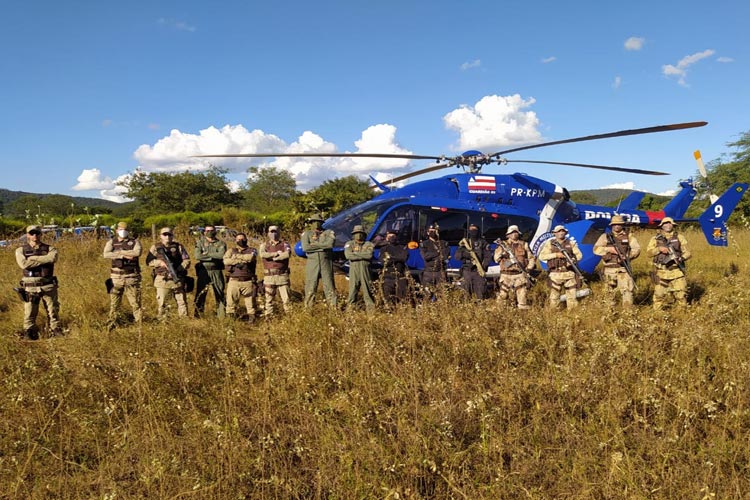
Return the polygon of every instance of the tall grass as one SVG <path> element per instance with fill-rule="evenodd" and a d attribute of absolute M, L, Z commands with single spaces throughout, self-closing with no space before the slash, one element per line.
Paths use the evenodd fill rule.
<path fill-rule="evenodd" d="M 542 283 L 532 292 L 535 308 L 529 311 L 505 310 L 492 299 L 476 305 L 453 293 L 440 302 L 390 312 L 332 311 L 320 306 L 308 312 L 297 303 L 289 315 L 253 326 L 209 319 L 143 323 L 106 332 L 108 263 L 99 257 L 104 241 L 61 242 L 58 269 L 63 321 L 71 331 L 64 337 L 25 343 L 15 338 L 23 313 L 11 289 L 19 274 L 11 250 L 1 250 L 0 332 L 0 495 L 10 498 L 316 498 L 339 499 L 364 498 L 745 498 L 750 488 L 750 376 L 748 231 L 735 231 L 730 249 L 709 248 L 697 232 L 686 231 L 696 256 L 690 263 L 691 307 L 655 314 L 650 304 L 647 258 L 635 260 L 641 306 L 629 311 L 611 310 L 601 303 L 600 283 L 594 282 L 594 295 L 573 312 L 542 310 L 546 292 Z M 148 278 L 144 280 L 145 317 L 155 317 L 155 295 Z M 301 290 L 303 260 L 294 259 L 293 288 Z M 637 235 L 644 248 L 650 234 Z"/>

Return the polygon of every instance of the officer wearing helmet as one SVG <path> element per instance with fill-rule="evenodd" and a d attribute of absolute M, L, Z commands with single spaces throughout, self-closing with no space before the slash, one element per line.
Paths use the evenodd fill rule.
<path fill-rule="evenodd" d="M 654 289 L 653 304 L 654 310 L 662 310 L 668 297 L 672 297 L 676 304 L 683 306 L 687 305 L 687 284 L 685 262 L 692 257 L 686 238 L 677 232 L 674 220 L 670 217 L 666 217 L 660 222 L 658 232 L 649 242 L 646 252 L 653 260 L 654 271 L 652 275 L 654 283 Z"/>
<path fill-rule="evenodd" d="M 617 290 L 621 293 L 623 307 L 627 308 L 633 306 L 633 292 L 635 283 L 630 270 L 630 261 L 640 256 L 641 248 L 636 238 L 626 230 L 624 218 L 620 215 L 614 215 L 609 224 L 610 232 L 602 234 L 597 240 L 593 249 L 593 253 L 602 257 L 605 292 L 609 305 L 614 306 Z"/>
<path fill-rule="evenodd" d="M 350 261 L 349 272 L 349 286 L 348 307 L 352 307 L 356 304 L 358 292 L 361 290 L 365 306 L 368 312 L 373 311 L 375 307 L 375 302 L 374 289 L 370 273 L 370 264 L 374 251 L 374 244 L 366 240 L 367 234 L 362 225 L 355 225 L 352 231 L 352 239 L 345 244 L 344 251 L 346 259 Z"/>
<path fill-rule="evenodd" d="M 502 305 L 509 300 L 520 309 L 529 309 L 527 302 L 527 292 L 531 285 L 528 272 L 533 270 L 536 265 L 536 259 L 527 242 L 522 240 L 518 225 L 510 225 L 506 232 L 506 240 L 497 246 L 494 255 L 494 259 L 500 266 L 500 273 L 498 299 L 498 303 Z"/>
<path fill-rule="evenodd" d="M 564 292 L 568 310 L 578 306 L 577 292 L 580 285 L 575 271 L 568 258 L 570 258 L 574 263 L 581 260 L 583 256 L 576 243 L 567 237 L 568 231 L 563 225 L 557 225 L 553 230 L 554 237 L 546 241 L 540 251 L 539 258 L 548 264 L 548 284 L 550 288 L 549 305 L 554 310 L 561 303 L 560 296 Z"/>

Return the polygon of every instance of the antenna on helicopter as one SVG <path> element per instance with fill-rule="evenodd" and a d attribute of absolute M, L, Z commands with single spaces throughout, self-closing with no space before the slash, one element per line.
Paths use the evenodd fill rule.
<path fill-rule="evenodd" d="M 700 150 L 696 150 L 693 154 L 697 164 L 700 175 L 703 177 L 703 181 L 705 184 L 709 192 L 709 197 L 711 204 L 715 203 L 718 199 L 717 195 L 713 194 L 708 179 L 707 171 L 703 162 Z"/>

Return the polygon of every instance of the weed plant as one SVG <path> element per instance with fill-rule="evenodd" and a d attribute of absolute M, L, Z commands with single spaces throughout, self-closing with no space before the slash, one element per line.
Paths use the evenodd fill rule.
<path fill-rule="evenodd" d="M 638 307 L 625 311 L 603 305 L 600 282 L 593 281 L 594 294 L 573 312 L 543 310 L 546 290 L 542 281 L 532 292 L 533 310 L 520 311 L 499 306 L 493 298 L 477 305 L 452 292 L 437 302 L 385 312 L 333 311 L 320 304 L 309 311 L 296 302 L 288 314 L 252 326 L 209 318 L 155 322 L 155 291 L 144 271 L 145 323 L 106 331 L 108 301 L 103 282 L 108 276 L 108 262 L 100 257 L 105 241 L 58 242 L 61 316 L 69 332 L 64 337 L 31 341 L 18 340 L 23 308 L 12 290 L 20 275 L 11 249 L 0 249 L 0 496 L 7 498 L 116 499 L 157 498 L 246 499 L 255 498 L 370 499 L 660 498 L 679 499 L 747 498 L 750 487 L 750 314 L 750 279 L 747 262 L 750 230 L 734 230 L 729 249 L 709 248 L 698 231 L 684 230 L 695 254 L 689 263 L 690 307 L 659 313 L 651 311 L 648 257 L 635 260 Z M 293 258 L 293 289 L 301 291 L 304 260 Z M 346 282 L 337 276 L 340 297 L 345 296 Z M 644 249 L 652 232 L 637 234 Z M 183 234 L 176 239 L 192 248 L 192 239 Z"/>

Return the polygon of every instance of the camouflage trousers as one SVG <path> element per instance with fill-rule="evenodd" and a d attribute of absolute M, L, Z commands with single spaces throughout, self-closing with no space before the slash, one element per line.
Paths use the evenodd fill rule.
<path fill-rule="evenodd" d="M 664 308 L 667 298 L 671 296 L 677 305 L 687 306 L 687 280 L 684 274 L 679 271 L 671 270 L 657 270 L 655 278 L 653 302 L 653 308 L 658 311 Z"/>
<path fill-rule="evenodd" d="M 157 276 L 154 281 L 154 285 L 156 289 L 157 309 L 157 318 L 161 320 L 165 319 L 168 307 L 166 302 L 174 297 L 177 306 L 178 316 L 183 317 L 188 316 L 187 301 L 187 295 L 183 284 L 176 283 L 161 276 Z"/>
<path fill-rule="evenodd" d="M 576 294 L 578 287 L 575 272 L 571 271 L 566 271 L 562 272 L 549 272 L 548 283 L 550 289 L 549 302 L 550 308 L 554 309 L 559 306 L 561 293 L 565 292 L 567 309 L 572 309 L 578 306 L 578 302 Z"/>
<path fill-rule="evenodd" d="M 57 284 L 49 284 L 41 286 L 24 287 L 29 297 L 29 301 L 24 303 L 24 311 L 23 330 L 27 331 L 35 328 L 39 309 L 40 302 L 42 303 L 47 315 L 50 330 L 55 331 L 60 329 L 58 291 Z"/>
<path fill-rule="evenodd" d="M 226 315 L 235 315 L 241 299 L 243 301 L 247 312 L 251 319 L 255 317 L 256 309 L 257 283 L 251 280 L 245 281 L 240 281 L 231 277 L 227 283 L 226 294 Z"/>
<path fill-rule="evenodd" d="M 605 267 L 603 272 L 604 284 L 604 291 L 608 305 L 613 306 L 616 304 L 616 295 L 619 290 L 622 298 L 622 304 L 625 308 L 633 306 L 633 299 L 634 281 L 627 272 L 624 267 Z"/>
<path fill-rule="evenodd" d="M 528 280 L 523 273 L 516 274 L 502 273 L 499 279 L 498 303 L 502 305 L 506 304 L 509 300 L 513 306 L 517 303 L 518 309 L 528 309 L 527 300 L 527 294 L 529 285 Z"/>
<path fill-rule="evenodd" d="M 134 276 L 129 276 L 111 275 L 113 286 L 110 292 L 110 301 L 109 322 L 113 323 L 117 320 L 118 311 L 122 303 L 123 294 L 125 295 L 132 308 L 135 322 L 142 322 L 141 291 L 141 280 L 140 275 Z"/>

